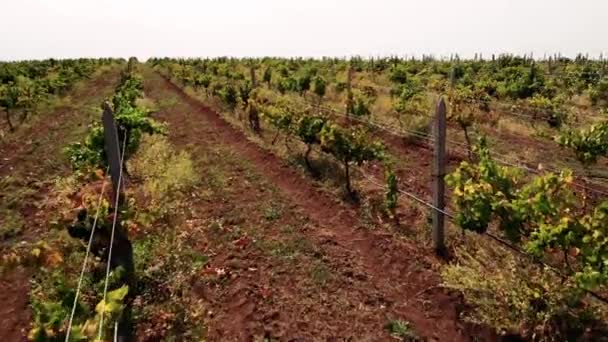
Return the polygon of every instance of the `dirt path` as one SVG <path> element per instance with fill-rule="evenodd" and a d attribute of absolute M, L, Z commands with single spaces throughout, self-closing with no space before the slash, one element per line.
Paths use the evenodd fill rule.
<path fill-rule="evenodd" d="M 61 153 L 66 144 L 82 137 L 91 118 L 91 114 L 105 96 L 110 95 L 118 79 L 118 69 L 114 68 L 98 74 L 91 79 L 83 82 L 69 94 L 71 98 L 70 102 L 51 111 L 38 114 L 27 125 L 21 126 L 5 141 L 0 144 L 0 179 L 3 185 L 0 189 L 0 209 L 15 211 L 24 224 L 23 230 L 15 236 L 0 242 L 0 254 L 6 248 L 10 248 L 16 241 L 33 240 L 49 229 L 48 218 L 49 214 L 41 204 L 46 198 L 54 179 L 58 176 L 66 174 L 70 168 Z M 0 276 L 0 335 L 3 341 L 19 341 L 26 340 L 30 319 L 29 302 L 28 298 L 30 270 L 18 268 Z M 4 208 L 9 199 L 17 204 Z"/>
<path fill-rule="evenodd" d="M 338 277 L 353 278 L 353 271 L 357 274 L 356 281 L 343 282 L 351 285 L 332 290 L 348 292 L 341 294 L 353 301 L 367 295 L 368 301 L 359 305 L 372 305 L 377 315 L 368 316 L 369 322 L 352 321 L 361 317 L 351 317 L 351 324 L 365 324 L 368 332 L 377 332 L 368 334 L 369 340 L 389 339 L 383 328 L 387 317 L 394 317 L 411 322 L 417 334 L 425 339 L 443 341 L 466 341 L 472 339 L 470 328 L 458 320 L 459 299 L 439 287 L 439 278 L 435 270 L 441 263 L 428 252 L 406 241 L 400 240 L 385 232 L 360 228 L 358 208 L 346 205 L 316 188 L 311 181 L 277 157 L 249 141 L 243 133 L 235 129 L 212 111 L 151 70 L 146 72 L 146 90 L 150 97 L 158 101 L 169 97 L 177 99 L 174 105 L 158 113 L 158 118 L 169 122 L 171 134 L 170 138 L 176 145 L 192 150 L 201 145 L 219 148 L 228 148 L 244 160 L 248 161 L 264 179 L 276 186 L 289 203 L 300 209 L 311 221 L 309 228 L 301 231 L 304 237 L 322 251 L 333 267 L 333 273 Z M 309 331 L 306 326 L 292 326 L 290 333 L 282 336 L 297 339 L 302 336 L 324 336 L 322 331 Z M 333 340 L 342 340 L 349 337 L 359 341 L 362 335 L 352 335 L 348 325 L 342 328 L 326 326 L 328 330 L 336 331 Z M 244 331 L 233 332 L 233 337 L 251 336 L 252 325 L 265 325 L 261 322 L 249 322 L 249 327 L 234 326 Z M 224 318 L 229 321 L 216 320 L 212 323 L 221 326 L 230 326 L 230 322 L 244 320 L 236 313 Z M 214 335 L 212 325 L 209 336 L 211 340 L 222 335 Z M 308 314 L 308 321 L 315 322 L 315 314 Z M 280 324 L 291 325 L 292 321 L 284 320 Z M 281 303 L 276 303 L 273 309 L 282 308 Z M 216 305 L 222 310 L 222 302 Z M 352 290 L 353 297 L 348 297 Z"/>

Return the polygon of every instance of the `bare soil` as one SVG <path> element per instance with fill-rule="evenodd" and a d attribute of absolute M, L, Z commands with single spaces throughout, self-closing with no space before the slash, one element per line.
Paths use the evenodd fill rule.
<path fill-rule="evenodd" d="M 177 146 L 193 153 L 194 158 L 206 151 L 230 150 L 252 167 L 261 184 L 270 184 L 277 189 L 276 197 L 295 214 L 279 218 L 285 225 L 298 227 L 296 237 L 300 244 L 310 244 L 311 253 L 294 264 L 284 266 L 254 248 L 213 248 L 212 269 L 238 269 L 249 276 L 230 277 L 219 287 L 210 287 L 205 283 L 199 284 L 198 290 L 209 311 L 207 338 L 213 341 L 233 341 L 253 340 L 258 336 L 288 341 L 320 340 L 337 341 L 344 340 L 375 341 L 392 339 L 384 327 L 391 320 L 398 319 L 410 322 L 417 335 L 424 340 L 445 341 L 496 340 L 495 336 L 484 329 L 468 325 L 459 320 L 459 313 L 463 309 L 462 299 L 441 287 L 437 270 L 442 263 L 432 252 L 386 231 L 364 228 L 360 221 L 360 208 L 355 204 L 348 204 L 321 191 L 309 177 L 290 166 L 282 159 L 249 141 L 244 133 L 236 129 L 199 101 L 185 94 L 181 89 L 149 69 L 145 74 L 147 95 L 157 101 L 176 97 L 175 104 L 160 111 L 156 117 L 169 123 L 171 141 Z M 256 216 L 245 205 L 265 198 L 265 187 L 250 183 L 241 184 L 244 170 L 227 162 L 225 173 L 234 175 L 229 185 L 239 190 L 226 199 L 229 204 L 192 201 L 192 211 L 223 216 L 236 210 L 245 218 Z M 302 271 L 311 267 L 310 263 L 324 266 L 327 279 L 324 286 L 308 286 L 312 279 Z M 421 169 L 412 170 L 407 177 L 420 190 L 427 188 L 425 179 L 416 175 L 428 174 L 427 163 L 422 163 Z M 202 232 L 199 237 L 202 252 L 208 253 L 209 243 L 219 239 L 210 232 Z M 283 230 L 274 228 L 264 232 L 264 236 L 284 243 L 288 238 Z M 403 150 L 409 158 L 426 159 L 429 151 Z M 302 226 L 301 219 L 309 223 Z"/>

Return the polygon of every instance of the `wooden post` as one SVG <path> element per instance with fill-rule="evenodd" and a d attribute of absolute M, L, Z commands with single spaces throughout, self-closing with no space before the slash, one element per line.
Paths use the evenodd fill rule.
<path fill-rule="evenodd" d="M 109 261 L 111 269 L 121 266 L 125 272 L 123 280 L 125 284 L 129 286 L 129 293 L 125 309 L 118 325 L 118 341 L 132 341 L 131 304 L 135 288 L 134 263 L 132 245 L 128 237 L 128 233 L 121 224 L 119 219 L 116 217 L 116 223 L 112 257 Z M 123 178 L 120 174 L 121 170 L 122 151 L 123 151 L 119 137 L 118 130 L 113 115 L 113 111 L 108 103 L 104 101 L 102 118 L 104 130 L 104 138 L 106 155 L 110 169 L 113 191 L 113 201 L 119 200 L 119 206 L 123 204 L 122 201 L 123 185 L 118 189 L 118 184 L 124 184 Z M 126 134 L 129 132 L 122 132 Z"/>
<path fill-rule="evenodd" d="M 255 68 L 252 64 L 250 67 L 250 74 L 252 86 L 252 88 L 255 88 L 257 85 L 256 77 Z"/>
<path fill-rule="evenodd" d="M 352 112 L 353 103 L 354 99 L 353 100 L 352 85 L 353 71 L 352 62 L 350 62 L 349 65 L 347 77 L 347 93 L 346 110 L 346 114 L 347 118 L 349 117 Z"/>
<path fill-rule="evenodd" d="M 451 66 L 453 67 L 450 70 L 450 87 L 451 89 L 455 88 L 456 82 L 455 66 Z"/>
<path fill-rule="evenodd" d="M 433 238 L 434 248 L 439 255 L 444 255 L 445 251 L 444 234 L 444 223 L 445 219 L 443 211 L 445 207 L 444 195 L 445 193 L 445 183 L 444 179 L 445 173 L 445 153 L 446 131 L 446 106 L 443 98 L 441 98 L 437 104 L 433 127 L 434 149 L 433 158 L 433 204 L 436 208 L 441 210 L 432 209 Z"/>
<path fill-rule="evenodd" d="M 347 83 L 348 91 L 351 92 L 352 90 L 352 81 L 354 70 L 351 63 L 349 66 L 347 78 Z"/>
<path fill-rule="evenodd" d="M 113 112 L 110 106 L 107 102 L 103 102 L 103 110 L 102 119 L 104 130 L 104 137 L 106 157 L 110 168 L 110 173 L 112 182 L 114 199 L 119 196 L 118 189 L 120 174 L 121 162 L 120 164 L 121 156 L 121 148 L 118 135 L 118 131 L 113 116 Z"/>

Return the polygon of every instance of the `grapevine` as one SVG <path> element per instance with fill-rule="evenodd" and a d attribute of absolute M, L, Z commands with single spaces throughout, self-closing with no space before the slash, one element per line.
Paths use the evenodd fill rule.
<path fill-rule="evenodd" d="M 114 114 L 114 118 L 119 129 L 119 140 L 124 140 L 124 134 L 127 134 L 126 142 L 127 142 L 126 154 L 127 158 L 136 151 L 138 147 L 143 134 L 165 133 L 165 129 L 163 125 L 150 118 L 149 113 L 146 109 L 137 106 L 136 100 L 142 97 L 143 84 L 141 78 L 134 74 L 129 74 L 123 78 L 121 83 L 117 86 L 115 94 L 112 99 Z M 80 171 L 91 170 L 107 167 L 107 161 L 105 151 L 103 126 L 102 128 L 100 124 L 96 123 L 91 126 L 88 134 L 85 138 L 83 142 L 76 142 L 65 148 L 65 152 L 71 162 L 73 168 Z"/>
<path fill-rule="evenodd" d="M 588 128 L 579 130 L 572 130 L 568 131 L 557 138 L 559 144 L 574 151 L 577 158 L 583 165 L 588 166 L 597 162 L 598 158 L 608 155 L 608 122 L 602 122 L 593 125 Z"/>

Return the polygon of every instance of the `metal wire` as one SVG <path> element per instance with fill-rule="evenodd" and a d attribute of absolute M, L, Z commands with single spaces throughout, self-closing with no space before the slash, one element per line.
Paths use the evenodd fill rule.
<path fill-rule="evenodd" d="M 333 108 L 325 106 L 319 106 L 318 108 L 324 109 L 333 113 L 333 115 L 344 117 L 349 119 L 369 125 L 385 131 L 395 136 L 405 138 L 409 137 L 370 120 L 366 120 L 352 116 L 348 116 L 341 112 Z M 512 162 L 496 157 L 497 152 L 493 152 L 493 158 L 498 162 L 502 164 L 518 168 L 527 172 L 536 174 L 540 174 L 539 171 L 531 168 L 522 163 L 522 161 Z M 402 130 L 433 143 L 434 139 L 429 133 L 401 128 Z M 608 196 L 608 191 L 604 191 L 599 189 L 591 188 L 583 184 L 573 182 L 573 185 L 581 189 L 597 193 L 601 195 Z M 465 153 L 471 153 L 473 152 L 466 143 L 463 143 L 452 140 L 445 140 L 452 145 L 457 145 L 465 149 Z M 588 182 L 600 186 L 608 186 L 608 185 L 600 182 L 596 182 L 586 177 L 580 177 Z M 315 106 L 305 101 L 305 104 L 312 108 L 315 108 Z M 559 172 L 559 170 L 549 168 L 547 169 L 553 172 Z"/>
<path fill-rule="evenodd" d="M 401 189 L 397 189 L 398 192 L 416 201 L 417 202 L 426 206 L 445 215 L 451 219 L 453 219 L 455 216 L 443 209 L 439 208 L 428 202 L 422 199 L 418 196 L 412 193 L 405 191 Z M 361 174 L 365 178 L 371 183 L 383 189 L 386 187 L 379 183 L 372 177 L 368 175 L 360 168 L 355 167 Z"/>
<path fill-rule="evenodd" d="M 437 207 L 421 198 L 415 194 L 399 189 L 398 192 L 405 195 L 419 203 L 444 214 L 453 222 L 455 216 L 443 209 Z M 522 250 L 517 246 L 510 243 L 490 232 L 484 234 L 494 241 L 499 243 L 519 254 L 531 258 L 529 254 Z M 360 168 L 355 166 L 354 168 L 366 178 L 369 182 L 382 189 L 385 189 L 384 185 L 379 183 L 372 177 L 368 175 Z M 555 269 L 554 267 L 541 261 L 534 261 L 537 263 L 546 267 L 562 277 L 564 277 L 559 270 Z M 597 299 L 608 304 L 608 300 L 589 290 L 584 290 L 589 294 L 593 296 Z M 538 173 L 538 171 L 525 166 L 509 163 L 512 166 L 531 172 Z M 391 132 L 387 128 L 369 121 L 364 121 L 360 119 L 352 117 L 348 117 L 351 119 L 360 120 L 365 123 L 373 125 Z M 340 115 L 345 116 L 344 114 L 340 113 L 333 109 L 326 108 Z M 312 149 L 319 153 L 322 153 L 317 149 Z M 315 105 L 310 107 L 315 108 Z M 503 161 L 503 163 L 508 163 L 508 162 Z"/>
<path fill-rule="evenodd" d="M 86 270 L 89 256 L 95 231 L 97 224 L 103 197 L 106 184 L 106 176 L 109 170 L 109 166 L 108 166 L 104 175 L 102 186 L 98 201 L 96 212 L 91 230 L 90 235 L 87 246 L 83 263 L 80 274 L 72 308 L 70 315 L 65 341 L 68 342 L 69 340 L 78 300 L 81 290 L 83 280 Z"/>

